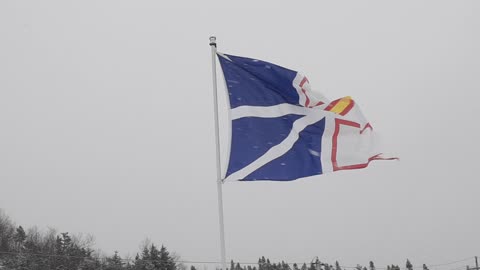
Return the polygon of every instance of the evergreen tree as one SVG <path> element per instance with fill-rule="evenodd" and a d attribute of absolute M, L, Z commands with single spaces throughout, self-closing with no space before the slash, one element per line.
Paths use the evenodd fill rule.
<path fill-rule="evenodd" d="M 371 262 L 370 260 L 369 265 L 370 270 L 376 270 L 375 266 L 372 260 Z"/>
<path fill-rule="evenodd" d="M 13 223 L 7 215 L 0 209 L 0 251 L 6 252 L 10 252 L 12 248 L 13 244 L 13 239 L 15 232 L 15 227 Z"/>
<path fill-rule="evenodd" d="M 150 254 L 150 252 L 148 246 L 145 246 L 142 251 L 141 259 L 144 260 L 149 260 L 151 259 Z"/>
<path fill-rule="evenodd" d="M 317 256 L 315 260 L 312 264 L 311 262 L 311 266 L 312 270 L 315 270 L 320 269 L 321 265 L 323 265 L 318 258 Z"/>
<path fill-rule="evenodd" d="M 162 267 L 158 269 L 165 270 L 176 270 L 176 264 L 174 260 L 170 255 L 166 248 L 162 245 L 161 249 L 160 250 L 160 259 L 162 263 Z"/>
<path fill-rule="evenodd" d="M 153 269 L 162 269 L 163 263 L 160 252 L 157 247 L 153 244 L 150 247 L 149 256 L 151 263 L 154 267 Z"/>
<path fill-rule="evenodd" d="M 264 256 L 260 257 L 262 258 L 259 258 L 258 264 L 259 266 L 259 270 L 266 270 L 266 260 Z"/>
<path fill-rule="evenodd" d="M 406 264 L 406 268 L 409 270 L 413 270 L 413 266 L 409 260 L 407 258 Z"/>
<path fill-rule="evenodd" d="M 400 267 L 397 265 L 393 265 L 392 263 L 391 268 L 391 270 L 400 270 Z"/>
<path fill-rule="evenodd" d="M 115 251 L 114 255 L 111 257 L 106 259 L 106 270 L 119 270 L 123 269 L 123 266 L 124 264 L 121 258 L 118 254 L 118 251 Z"/>
<path fill-rule="evenodd" d="M 139 266 L 141 260 L 139 254 L 137 253 L 133 261 L 132 267 L 133 269 L 137 269 L 141 268 Z"/>
<path fill-rule="evenodd" d="M 151 247 L 149 248 L 148 244 L 145 244 L 142 249 L 141 255 L 137 254 L 133 265 L 133 269 L 138 270 L 146 270 L 155 269 L 153 264 L 152 261 L 151 251 Z"/>
<path fill-rule="evenodd" d="M 336 261 L 335 266 L 335 270 L 342 270 L 342 267 L 341 269 L 340 265 L 338 261 Z"/>
<path fill-rule="evenodd" d="M 22 226 L 19 226 L 16 230 L 16 232 L 13 238 L 15 243 L 16 249 L 18 251 L 24 250 L 23 249 L 23 245 L 26 240 L 27 236 Z"/>
<path fill-rule="evenodd" d="M 423 270 L 429 270 L 426 264 L 423 264 Z"/>
<path fill-rule="evenodd" d="M 266 259 L 265 270 L 274 270 L 271 268 L 273 268 L 269 259 L 268 258 Z"/>
<path fill-rule="evenodd" d="M 147 267 L 146 262 L 144 259 L 145 257 L 149 257 L 148 251 L 145 255 L 145 247 L 142 252 L 142 256 L 141 256 L 137 253 L 135 257 L 135 259 L 133 265 L 133 269 L 136 270 L 147 270 Z"/>

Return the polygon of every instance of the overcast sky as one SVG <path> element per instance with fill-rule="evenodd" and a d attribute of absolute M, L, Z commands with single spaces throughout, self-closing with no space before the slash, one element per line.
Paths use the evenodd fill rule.
<path fill-rule="evenodd" d="M 307 75 L 313 88 L 332 100 L 347 95 L 354 98 L 383 139 L 385 151 L 397 154 L 401 162 L 378 162 L 363 170 L 347 171 L 289 182 L 226 183 L 224 189 L 227 259 L 253 263 L 261 256 L 292 262 L 310 262 L 314 256 L 331 263 L 338 259 L 344 265 L 367 264 L 371 259 L 379 266 L 393 263 L 403 265 L 407 257 L 414 265 L 443 263 L 480 254 L 480 183 L 478 176 L 480 141 L 479 115 L 480 65 L 480 2 L 476 1 L 208 1 L 4 1 L 0 1 L 0 207 L 18 223 L 25 226 L 54 227 L 62 231 L 94 234 L 98 247 L 110 254 L 116 249 L 123 255 L 136 253 L 140 242 L 146 237 L 191 261 L 219 261 L 218 224 L 211 67 L 209 35 L 217 35 L 219 51 L 265 60 L 300 71 Z M 226 136 L 226 107 L 224 101 L 220 105 L 222 142 Z M 434 269 L 449 270 L 474 261 L 467 261 Z"/>

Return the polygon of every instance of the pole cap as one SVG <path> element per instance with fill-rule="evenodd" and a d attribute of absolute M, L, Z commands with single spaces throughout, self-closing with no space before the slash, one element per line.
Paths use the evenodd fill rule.
<path fill-rule="evenodd" d="M 210 45 L 211 46 L 215 46 L 216 48 L 216 37 L 214 36 L 210 36 L 209 40 L 210 40 L 209 46 Z"/>

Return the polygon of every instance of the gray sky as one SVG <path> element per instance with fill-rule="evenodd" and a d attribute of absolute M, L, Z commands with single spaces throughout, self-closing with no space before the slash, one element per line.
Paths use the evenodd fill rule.
<path fill-rule="evenodd" d="M 401 162 L 377 162 L 366 169 L 337 173 L 290 182 L 227 183 L 224 187 L 225 220 L 228 259 L 251 262 L 263 255 L 275 260 L 309 261 L 315 256 L 332 263 L 337 259 L 344 265 L 366 264 L 373 259 L 379 267 L 389 263 L 403 264 L 407 257 L 415 264 L 446 262 L 480 254 L 480 184 L 477 170 L 480 130 L 477 126 L 480 64 L 480 1 L 290 1 L 87 1 L 5 1 L 0 1 L 0 207 L 16 221 L 24 226 L 55 227 L 63 231 L 95 234 L 97 246 L 107 252 L 135 253 L 140 242 L 146 237 L 177 252 L 186 260 L 219 260 L 217 200 L 209 35 L 217 35 L 219 51 L 266 60 L 300 71 L 307 75 L 313 88 L 331 99 L 351 94 L 382 137 L 385 150 L 401 157 Z M 448 270 L 467 263 L 463 262 L 435 269 Z M 222 140 L 228 124 L 221 116 Z M 227 110 L 222 102 L 220 111 L 224 116 Z"/>

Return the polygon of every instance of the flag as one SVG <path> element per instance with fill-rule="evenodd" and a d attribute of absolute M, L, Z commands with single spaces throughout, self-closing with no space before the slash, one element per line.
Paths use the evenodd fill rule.
<path fill-rule="evenodd" d="M 372 126 L 363 115 L 354 100 L 350 96 L 331 101 L 320 94 L 312 92 L 307 77 L 298 72 L 261 60 L 217 53 L 224 76 L 228 93 L 231 130 L 228 165 L 224 177 L 224 181 L 254 181 L 259 180 L 288 181 L 310 176 L 345 170 L 365 168 L 372 160 L 387 159 L 395 159 L 385 157 L 378 151 Z"/>

